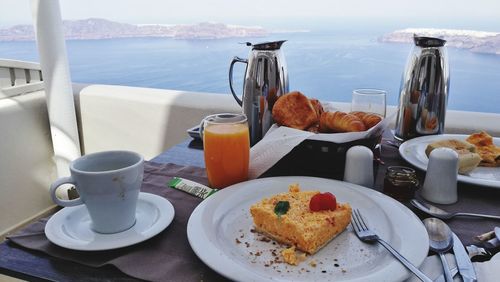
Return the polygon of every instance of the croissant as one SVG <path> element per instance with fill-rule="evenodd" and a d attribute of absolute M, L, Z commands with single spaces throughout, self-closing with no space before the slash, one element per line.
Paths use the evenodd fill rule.
<path fill-rule="evenodd" d="M 350 113 L 356 116 L 361 119 L 367 129 L 371 128 L 379 123 L 382 119 L 382 117 L 376 114 L 359 111 L 355 111 Z"/>
<path fill-rule="evenodd" d="M 286 126 L 297 129 L 303 130 L 318 122 L 318 118 L 316 110 L 307 97 L 298 91 L 293 91 L 282 96 L 276 101 L 272 110 L 272 115 L 275 122 L 282 126 Z"/>
<path fill-rule="evenodd" d="M 318 99 L 310 99 L 309 98 L 310 102 L 315 110 L 319 121 L 319 119 L 321 115 L 324 111 L 324 110 L 321 104 Z"/>
<path fill-rule="evenodd" d="M 343 112 L 337 111 L 335 112 L 325 112 L 321 114 L 320 121 L 320 132 L 328 133 L 337 132 L 348 132 L 365 131 L 366 127 L 360 118 L 354 115 Z"/>

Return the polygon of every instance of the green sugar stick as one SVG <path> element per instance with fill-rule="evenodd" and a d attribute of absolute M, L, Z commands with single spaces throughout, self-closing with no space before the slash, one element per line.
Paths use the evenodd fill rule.
<path fill-rule="evenodd" d="M 175 189 L 181 190 L 190 194 L 194 195 L 203 199 L 205 199 L 219 190 L 213 189 L 204 185 L 195 182 L 190 180 L 185 179 L 178 177 L 174 177 L 168 182 L 168 186 Z"/>

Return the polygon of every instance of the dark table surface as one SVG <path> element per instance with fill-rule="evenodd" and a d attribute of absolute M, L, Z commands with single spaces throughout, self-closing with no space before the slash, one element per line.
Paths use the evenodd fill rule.
<path fill-rule="evenodd" d="M 112 266 L 94 268 L 67 261 L 56 259 L 43 253 L 24 249 L 6 240 L 0 244 L 0 273 L 19 278 L 34 281 L 41 281 L 45 280 L 56 281 L 125 281 L 138 280 L 127 276 Z M 449 206 L 443 206 L 449 211 L 468 211 L 500 214 L 500 189 L 490 188 L 458 183 L 459 202 Z M 181 165 L 186 165 L 204 167 L 202 145 L 200 141 L 192 139 L 188 139 L 183 142 L 171 148 L 150 161 L 160 163 L 173 163 Z M 492 230 L 498 222 L 491 220 L 481 220 L 479 226 L 477 219 L 462 218 L 448 221 L 449 226 L 455 231 L 464 244 L 472 244 L 472 236 Z M 393 139 L 385 133 L 382 148 L 381 158 L 383 162 L 376 165 L 376 172 L 375 189 L 382 192 L 384 176 L 387 167 L 391 165 L 403 165 L 410 166 L 399 156 L 398 149 L 388 144 L 386 139 Z M 427 216 L 412 208 L 408 203 L 403 202 L 422 218 Z M 424 172 L 419 171 L 418 175 L 421 182 L 425 176 Z M 417 192 L 416 198 L 420 197 Z"/>

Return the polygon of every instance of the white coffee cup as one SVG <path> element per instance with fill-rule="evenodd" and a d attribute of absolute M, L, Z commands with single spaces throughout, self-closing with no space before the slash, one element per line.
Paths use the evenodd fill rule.
<path fill-rule="evenodd" d="M 68 207 L 85 204 L 92 221 L 92 229 L 97 232 L 102 233 L 117 233 L 128 229 L 135 224 L 135 220 L 136 206 L 143 178 L 144 168 L 144 161 L 142 156 L 134 152 L 126 151 L 105 151 L 96 153 L 85 155 L 71 162 L 70 167 L 71 176 L 57 179 L 50 187 L 50 194 L 53 201 L 60 206 Z M 65 183 L 74 184 L 80 197 L 73 200 L 62 200 L 56 197 L 56 188 Z"/>

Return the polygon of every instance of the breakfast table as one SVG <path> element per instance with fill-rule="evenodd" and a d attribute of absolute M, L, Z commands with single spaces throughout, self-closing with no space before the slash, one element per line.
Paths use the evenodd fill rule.
<path fill-rule="evenodd" d="M 9 235 L 5 241 L 0 244 L 0 273 L 22 279 L 41 281 L 131 281 L 142 280 L 165 281 L 222 281 L 227 280 L 203 263 L 191 249 L 186 232 L 188 220 L 195 207 L 201 203 L 202 199 L 168 187 L 167 182 L 174 177 L 180 177 L 208 185 L 204 165 L 202 142 L 196 139 L 187 139 L 145 163 L 145 171 L 142 191 L 159 195 L 169 200 L 175 208 L 175 216 L 170 226 L 152 238 L 135 245 L 108 251 L 95 251 L 91 252 L 68 250 L 50 243 L 45 236 L 44 227 L 48 218 L 36 220 L 18 232 Z M 500 189 L 469 184 L 458 183 L 458 202 L 451 205 L 436 205 L 450 212 L 461 211 L 500 215 Z M 402 159 L 397 148 L 393 144 L 393 136 L 387 131 L 382 138 L 379 161 L 375 162 L 375 190 L 383 192 L 384 178 L 387 167 L 395 165 L 412 166 Z M 456 233 L 464 245 L 474 244 L 474 236 L 491 231 L 500 221 L 474 218 L 457 218 L 446 221 L 452 230 Z M 401 202 L 414 212 L 421 219 L 429 217 L 406 202 Z M 417 170 L 417 174 L 421 184 L 425 176 L 425 172 Z M 268 173 L 264 177 L 274 176 Z M 415 198 L 420 198 L 418 191 Z M 312 176 L 308 172 L 303 174 Z M 282 175 L 287 172 L 278 172 Z"/>

